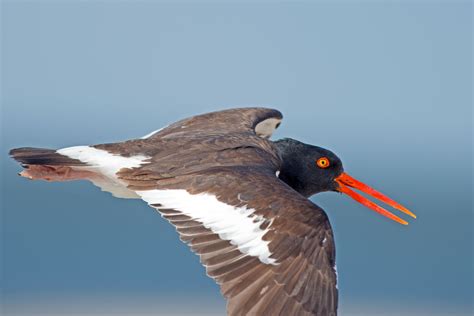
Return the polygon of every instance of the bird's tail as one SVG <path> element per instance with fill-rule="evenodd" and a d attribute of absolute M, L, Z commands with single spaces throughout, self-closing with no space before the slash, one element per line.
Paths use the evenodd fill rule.
<path fill-rule="evenodd" d="M 21 164 L 25 169 L 18 175 L 31 179 L 41 179 L 51 181 L 65 181 L 88 178 L 90 176 L 89 171 L 83 170 L 80 167 L 86 166 L 82 161 L 59 154 L 56 150 L 51 149 L 23 147 L 10 150 L 10 156 Z"/>

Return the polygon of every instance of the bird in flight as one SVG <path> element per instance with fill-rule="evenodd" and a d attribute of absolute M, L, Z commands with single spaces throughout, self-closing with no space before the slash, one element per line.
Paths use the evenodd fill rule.
<path fill-rule="evenodd" d="M 282 120 L 282 114 L 277 110 L 265 108 L 238 108 L 203 114 L 182 120 L 140 138 L 117 143 L 70 147 L 57 150 L 37 148 L 19 148 L 11 150 L 10 155 L 25 168 L 19 175 L 27 178 L 54 181 L 87 180 L 116 197 L 142 199 L 158 212 L 175 227 L 181 238 L 199 257 L 208 275 L 218 283 L 227 303 L 227 315 L 306 315 L 337 316 L 338 296 L 334 236 L 326 213 L 307 198 L 320 192 L 334 191 L 343 193 L 373 210 L 403 225 L 407 222 L 353 190 L 359 190 L 410 216 L 415 217 L 409 210 L 384 195 L 345 173 L 340 159 L 331 151 L 287 138 L 275 141 L 268 140 Z"/>

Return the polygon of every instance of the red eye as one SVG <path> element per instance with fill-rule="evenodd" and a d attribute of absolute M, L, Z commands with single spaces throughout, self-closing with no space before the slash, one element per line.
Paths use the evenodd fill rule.
<path fill-rule="evenodd" d="M 330 166 L 330 163 L 328 158 L 326 157 L 321 157 L 323 158 L 319 158 L 316 162 L 317 166 L 321 168 L 326 168 Z"/>

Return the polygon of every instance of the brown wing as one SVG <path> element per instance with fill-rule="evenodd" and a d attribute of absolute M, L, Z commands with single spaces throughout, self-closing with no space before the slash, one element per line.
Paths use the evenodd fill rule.
<path fill-rule="evenodd" d="M 253 146 L 265 146 L 265 141 L 280 124 L 283 115 L 277 110 L 265 108 L 238 108 L 199 115 L 176 122 L 158 131 L 143 139 L 135 139 L 119 143 L 101 144 L 93 147 L 105 150 L 109 152 L 124 156 L 142 155 L 155 156 L 155 160 L 162 158 L 173 158 L 177 155 L 186 156 L 193 152 L 202 152 L 208 149 L 216 151 L 234 147 Z"/>
<path fill-rule="evenodd" d="M 233 109 L 207 113 L 182 120 L 172 124 L 149 137 L 152 139 L 157 139 L 181 137 L 198 136 L 202 135 L 206 137 L 213 135 L 239 133 L 255 133 L 261 137 L 268 138 L 273 130 L 277 128 L 282 118 L 282 114 L 278 110 L 266 108 L 237 108 Z"/>
<path fill-rule="evenodd" d="M 335 251 L 332 231 L 326 215 L 321 209 L 299 194 L 278 179 L 273 172 L 259 168 L 222 168 L 222 169 L 154 181 L 154 191 L 136 191 L 150 202 L 149 195 L 142 192 L 161 192 L 161 190 L 172 190 L 183 189 L 195 196 L 205 193 L 215 195 L 219 201 L 238 209 L 242 207 L 254 210 L 250 216 L 256 220 L 261 218 L 260 229 L 268 229 L 261 239 L 267 242 L 273 263 L 264 263 L 259 257 L 243 252 L 236 243 L 224 238 L 210 227 L 203 224 L 202 219 L 182 211 L 179 207 L 170 208 L 160 203 L 159 194 L 151 205 L 159 210 L 165 218 L 175 225 L 183 241 L 189 244 L 192 250 L 198 254 L 209 276 L 214 278 L 221 287 L 222 294 L 228 299 L 228 315 L 336 315 L 337 307 L 337 295 L 335 265 Z"/>
<path fill-rule="evenodd" d="M 127 156 L 143 155 L 150 157 L 150 163 L 132 171 L 124 170 L 130 180 L 139 185 L 144 185 L 150 179 L 172 178 L 178 175 L 190 174 L 218 167 L 235 166 L 272 166 L 275 170 L 279 169 L 281 162 L 280 158 L 271 142 L 266 139 L 270 136 L 274 129 L 278 127 L 282 117 L 281 113 L 277 110 L 264 108 L 244 108 L 240 109 L 232 109 L 195 116 L 175 123 L 167 127 L 145 139 L 136 139 L 119 143 L 95 145 L 94 147 L 116 155 Z"/>
<path fill-rule="evenodd" d="M 182 239 L 199 255 L 208 275 L 215 279 L 228 301 L 228 315 L 337 315 L 337 297 L 334 242 L 331 228 L 326 215 L 322 210 L 281 181 L 274 175 L 281 165 L 281 160 L 273 144 L 266 139 L 281 119 L 281 114 L 276 110 L 256 108 L 223 111 L 198 116 L 178 122 L 147 138 L 123 143 L 94 146 L 123 156 L 140 154 L 151 157 L 147 163 L 138 168 L 123 169 L 117 174 L 133 190 L 152 206 L 158 209 L 165 218 L 175 225 Z"/>

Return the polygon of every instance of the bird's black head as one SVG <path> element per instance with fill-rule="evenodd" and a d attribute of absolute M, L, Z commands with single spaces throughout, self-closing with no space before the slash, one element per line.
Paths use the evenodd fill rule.
<path fill-rule="evenodd" d="M 343 173 L 343 168 L 341 160 L 332 152 L 326 149 L 319 147 L 302 143 L 293 139 L 286 138 L 275 142 L 283 161 L 283 164 L 280 171 L 279 178 L 303 195 L 308 197 L 317 193 L 327 191 L 337 191 L 338 185 L 335 179 Z"/>
<path fill-rule="evenodd" d="M 295 140 L 287 138 L 273 142 L 277 147 L 283 163 L 279 174 L 279 178 L 301 194 L 306 197 L 325 191 L 337 191 L 348 195 L 358 202 L 385 216 L 390 218 L 402 224 L 407 225 L 406 221 L 394 215 L 383 208 L 354 191 L 351 188 L 357 189 L 415 218 L 417 217 L 407 209 L 376 190 L 353 178 L 344 172 L 341 160 L 332 152 L 323 148 L 306 144 Z"/>

